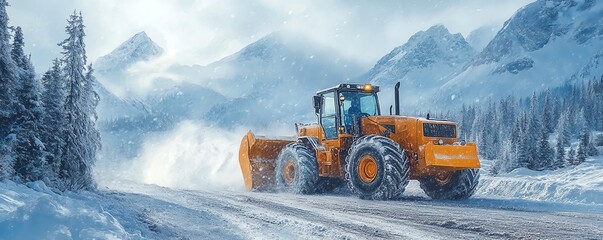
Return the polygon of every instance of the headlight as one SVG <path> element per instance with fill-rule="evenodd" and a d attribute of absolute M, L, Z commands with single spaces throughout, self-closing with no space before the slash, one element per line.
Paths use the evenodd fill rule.
<path fill-rule="evenodd" d="M 445 142 L 441 139 L 439 139 L 438 142 L 439 145 L 443 145 L 444 143 Z"/>

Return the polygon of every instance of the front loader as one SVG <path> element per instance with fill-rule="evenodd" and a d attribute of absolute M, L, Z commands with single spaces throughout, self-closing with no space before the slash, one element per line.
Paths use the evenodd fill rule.
<path fill-rule="evenodd" d="M 418 180 L 421 187 L 429 197 L 436 199 L 466 199 L 473 194 L 478 182 L 480 164 L 475 143 L 468 143 L 458 140 L 458 128 L 454 122 L 424 118 L 399 116 L 399 83 L 395 86 L 395 114 L 382 115 L 378 100 L 379 87 L 368 84 L 343 84 L 317 92 L 313 99 L 313 104 L 318 120 L 317 124 L 296 125 L 297 135 L 291 138 L 269 138 L 255 135 L 250 131 L 244 136 L 240 146 L 239 159 L 245 185 L 247 190 L 260 190 L 282 189 L 304 194 L 309 194 L 327 191 L 345 182 L 353 193 L 364 199 L 391 200 L 399 198 L 410 180 Z"/>

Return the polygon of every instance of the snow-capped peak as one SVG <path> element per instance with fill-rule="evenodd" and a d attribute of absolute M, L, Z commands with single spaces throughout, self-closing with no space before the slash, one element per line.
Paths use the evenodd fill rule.
<path fill-rule="evenodd" d="M 547 88 L 553 88 L 561 85 L 570 80 L 588 79 L 599 76 L 603 71 L 599 66 L 599 50 L 603 48 L 603 1 L 587 0 L 537 0 L 520 9 L 509 19 L 505 22 L 502 28 L 483 50 L 478 54 L 457 74 L 450 79 L 436 94 L 440 98 L 434 102 L 441 106 L 445 104 L 449 105 L 500 98 L 510 94 L 523 97 L 528 96 L 534 91 L 542 91 Z"/>
<path fill-rule="evenodd" d="M 369 80 L 379 84 L 387 84 L 382 80 L 397 80 L 403 78 L 406 74 L 415 70 L 430 68 L 433 64 L 440 63 L 451 66 L 457 66 L 463 64 L 467 59 L 473 55 L 475 51 L 465 40 L 461 34 L 451 34 L 445 26 L 441 25 L 435 25 L 424 31 L 421 31 L 411 36 L 407 43 L 394 49 L 380 60 L 378 62 L 369 73 Z"/>
<path fill-rule="evenodd" d="M 254 59 L 261 60 L 268 60 L 272 58 L 277 58 L 279 59 L 285 55 L 289 55 L 285 52 L 290 52 L 295 50 L 295 48 L 288 48 L 287 45 L 295 46 L 298 44 L 289 44 L 292 40 L 290 36 L 289 38 L 284 32 L 279 31 L 273 32 L 246 46 L 240 50 L 240 51 L 221 60 L 218 62 L 239 61 L 245 61 Z"/>
<path fill-rule="evenodd" d="M 98 72 L 119 72 L 124 70 L 136 63 L 141 61 L 145 61 L 162 54 L 165 51 L 159 46 L 143 31 L 136 34 L 107 55 L 100 57 L 96 62 L 95 66 Z"/>
<path fill-rule="evenodd" d="M 244 48 L 239 52 L 239 56 L 244 58 L 249 57 L 257 57 L 262 58 L 269 57 L 270 51 L 283 46 L 283 37 L 278 32 L 274 32 L 249 45 Z"/>
<path fill-rule="evenodd" d="M 601 17 L 603 6 L 600 2 L 589 0 L 585 1 L 567 0 L 562 0 L 548 1 L 540 0 L 532 3 L 519 10 L 506 22 L 501 30 L 482 52 L 476 56 L 472 65 L 476 66 L 482 64 L 504 61 L 507 57 L 518 54 L 535 52 L 547 47 L 549 43 L 559 39 L 566 39 L 579 45 L 584 43 L 602 34 L 603 30 Z"/>
<path fill-rule="evenodd" d="M 402 101 L 402 105 L 415 105 L 422 98 L 429 98 L 432 90 L 442 85 L 447 77 L 460 70 L 463 65 L 475 54 L 475 50 L 468 44 L 460 33 L 452 34 L 442 25 L 435 25 L 424 31 L 421 31 L 411 36 L 408 42 L 394 49 L 380 60 L 367 74 L 365 79 L 375 84 L 381 85 L 386 88 L 392 85 L 396 82 L 400 81 L 403 87 L 401 94 L 409 98 L 403 97 Z M 388 99 L 383 99 L 386 103 Z"/>
<path fill-rule="evenodd" d="M 435 25 L 424 31 L 421 31 L 411 36 L 407 43 L 395 48 L 388 54 L 383 57 L 368 73 L 368 80 L 376 84 L 387 85 L 397 81 L 405 79 L 409 73 L 418 72 L 425 70 L 429 72 L 433 73 L 430 69 L 437 65 L 443 65 L 454 68 L 462 64 L 473 55 L 474 51 L 472 47 L 467 43 L 461 34 L 451 34 L 445 26 L 441 25 Z M 409 79 L 413 81 L 421 81 L 422 83 L 433 82 L 430 80 L 439 80 L 440 75 L 446 75 L 450 74 L 449 69 L 445 69 L 447 73 L 439 74 L 431 74 L 420 77 L 422 79 Z M 412 76 L 415 78 L 419 76 Z"/>

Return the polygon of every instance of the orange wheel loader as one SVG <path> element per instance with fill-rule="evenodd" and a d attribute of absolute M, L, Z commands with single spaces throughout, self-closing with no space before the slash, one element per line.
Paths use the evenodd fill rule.
<path fill-rule="evenodd" d="M 347 184 L 351 192 L 363 199 L 392 200 L 400 198 L 410 180 L 418 180 L 425 193 L 433 199 L 466 199 L 474 193 L 478 183 L 480 163 L 477 153 L 476 144 L 458 140 L 458 128 L 455 122 L 425 118 L 400 116 L 399 97 L 400 82 L 395 85 L 395 113 L 388 115 L 382 115 L 378 100 L 379 87 L 368 84 L 343 84 L 317 92 L 313 99 L 313 105 L 319 122 L 315 124 L 296 124 L 297 136 L 290 138 L 271 138 L 256 136 L 250 130 L 243 138 L 240 146 L 239 159 L 246 188 L 253 191 L 279 189 L 304 194 L 310 194 L 329 191 L 341 184 Z"/>

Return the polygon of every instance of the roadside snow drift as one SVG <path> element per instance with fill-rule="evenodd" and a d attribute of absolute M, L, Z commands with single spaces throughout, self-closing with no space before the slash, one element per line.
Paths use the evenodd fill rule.
<path fill-rule="evenodd" d="M 29 187 L 9 181 L 0 183 L 0 239 L 122 239 L 129 239 L 137 237 L 127 233 L 119 222 L 110 214 L 104 210 L 98 202 L 84 200 L 77 196 L 62 196 L 55 193 L 48 188 L 41 182 L 29 183 Z"/>
<path fill-rule="evenodd" d="M 507 198 L 570 203 L 599 204 L 603 204 L 603 157 L 600 156 L 595 158 L 589 158 L 582 164 L 552 171 L 534 171 L 524 168 L 516 169 L 509 173 L 501 174 L 495 177 L 489 176 L 482 174 L 478 188 L 475 197 L 480 197 Z"/>

